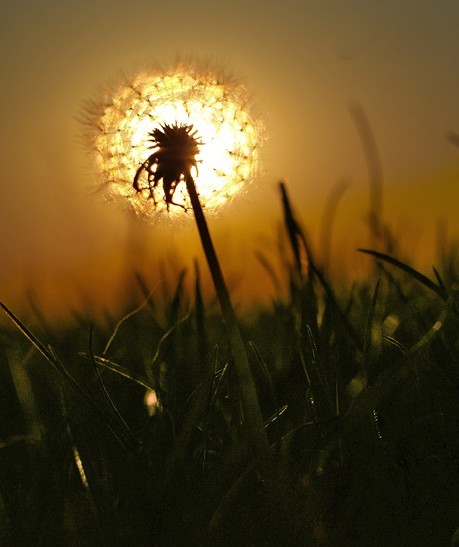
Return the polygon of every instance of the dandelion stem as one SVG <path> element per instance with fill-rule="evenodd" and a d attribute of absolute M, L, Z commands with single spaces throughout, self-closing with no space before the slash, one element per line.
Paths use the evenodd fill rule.
<path fill-rule="evenodd" d="M 251 449 L 260 471 L 264 476 L 269 472 L 270 464 L 269 445 L 265 430 L 255 385 L 251 371 L 247 353 L 224 277 L 212 241 L 193 178 L 189 174 L 186 178 L 186 184 L 193 210 L 201 241 L 225 322 L 230 342 L 235 370 L 239 386 L 244 417 L 244 428 L 247 442 Z"/>

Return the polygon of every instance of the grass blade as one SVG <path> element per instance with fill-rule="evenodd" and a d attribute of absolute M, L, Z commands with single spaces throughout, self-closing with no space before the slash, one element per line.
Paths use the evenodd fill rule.
<path fill-rule="evenodd" d="M 94 354 L 93 349 L 93 326 L 91 323 L 89 333 L 89 350 L 90 360 L 99 385 L 103 393 L 106 400 L 113 411 L 121 427 L 125 432 L 130 439 L 134 442 L 134 438 L 130 429 L 127 423 L 122 416 L 119 411 L 109 393 L 106 387 L 96 363 Z M 142 304 L 145 305 L 146 301 Z"/>
<path fill-rule="evenodd" d="M 279 416 L 279 405 L 273 381 L 270 373 L 268 367 L 255 343 L 249 340 L 248 344 L 252 349 L 263 372 L 268 382 L 271 397 L 275 411 L 275 415 Z M 274 421 L 271 417 L 267 422 L 271 423 Z M 265 422 L 265 428 L 266 426 L 266 420 Z"/>
<path fill-rule="evenodd" d="M 284 213 L 284 219 L 290 243 L 294 256 L 296 268 L 300 280 L 303 278 L 304 271 L 301 248 L 300 247 L 300 236 L 299 238 L 300 230 L 298 224 L 294 216 L 286 186 L 284 182 L 279 183 L 281 194 L 282 202 Z"/>
<path fill-rule="evenodd" d="M 319 421 L 323 421 L 334 415 L 334 409 L 330 393 L 328 382 L 323 372 L 323 367 L 321 363 L 316 342 L 314 338 L 313 332 L 310 326 L 306 324 L 306 329 L 308 337 L 309 350 L 311 358 L 308 367 L 303 356 L 303 366 L 308 368 L 307 377 L 309 378 L 311 394 L 317 411 Z"/>
<path fill-rule="evenodd" d="M 118 321 L 102 353 L 104 355 L 106 355 L 109 349 L 117 334 L 119 329 L 125 321 L 134 316 L 142 310 L 150 301 L 154 291 L 151 291 L 140 305 L 135 308 L 135 309 L 128 313 Z"/>
<path fill-rule="evenodd" d="M 45 358 L 51 365 L 61 372 L 64 372 L 59 363 L 54 356 L 38 339 L 14 314 L 12 311 L 7 308 L 4 304 L 0 302 L 0 306 L 16 326 L 20 331 Z"/>
<path fill-rule="evenodd" d="M 374 290 L 370 308 L 368 314 L 365 332 L 361 363 L 361 369 L 367 380 L 370 372 L 370 367 L 369 360 L 372 342 L 372 332 L 373 322 L 379 291 L 381 279 L 379 277 Z"/>
<path fill-rule="evenodd" d="M 94 356 L 94 360 L 96 364 L 105 368 L 137 384 L 147 389 L 155 391 L 156 389 L 152 382 L 151 382 L 144 376 L 126 368 L 114 362 L 103 357 L 98 356 Z M 82 352 L 78 354 L 88 360 L 92 357 L 86 353 Z"/>
<path fill-rule="evenodd" d="M 358 251 L 364 253 L 369 254 L 380 260 L 387 262 L 393 265 L 412 276 L 412 277 L 438 295 L 442 300 L 447 301 L 448 296 L 446 290 L 436 284 L 424 275 L 406 264 L 390 256 L 380 252 L 372 250 L 359 248 Z"/>
<path fill-rule="evenodd" d="M 321 221 L 320 228 L 320 236 L 322 257 L 322 261 L 325 271 L 330 267 L 331 245 L 333 226 L 339 204 L 346 191 L 350 187 L 350 183 L 345 180 L 339 180 L 334 186 L 329 196 L 328 197 Z"/>
<path fill-rule="evenodd" d="M 121 444 L 124 447 L 130 451 L 125 442 L 116 432 L 111 425 L 110 420 L 105 413 L 84 390 L 62 364 L 50 345 L 48 350 L 29 329 L 16 317 L 12 311 L 7 308 L 4 304 L 0 302 L 0 306 L 10 318 L 20 331 L 46 359 L 50 364 L 62 374 L 69 383 L 83 398 L 103 420 L 105 424 Z"/>
<path fill-rule="evenodd" d="M 177 328 L 179 326 L 187 320 L 188 320 L 191 314 L 191 311 L 188 311 L 182 318 L 178 319 L 166 333 L 161 337 L 158 343 L 156 352 L 151 362 L 151 368 L 153 368 L 157 361 L 160 355 L 161 349 L 163 344 L 167 339 Z"/>

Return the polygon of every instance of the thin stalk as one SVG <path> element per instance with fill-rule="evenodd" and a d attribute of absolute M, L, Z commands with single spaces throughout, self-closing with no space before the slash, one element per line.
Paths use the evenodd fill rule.
<path fill-rule="evenodd" d="M 248 357 L 226 283 L 212 241 L 193 178 L 189 174 L 186 178 L 186 184 L 201 241 L 220 305 L 230 341 L 235 371 L 238 381 L 245 421 L 244 426 L 246 438 L 255 459 L 262 474 L 266 475 L 270 469 L 270 448 L 264 427 L 264 423 L 259 403 L 254 380 L 250 368 Z"/>

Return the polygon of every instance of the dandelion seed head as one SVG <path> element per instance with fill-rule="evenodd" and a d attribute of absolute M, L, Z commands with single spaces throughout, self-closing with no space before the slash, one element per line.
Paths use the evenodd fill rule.
<path fill-rule="evenodd" d="M 139 167 L 152 153 L 152 133 L 162 126 L 190 126 L 200 143 L 192 175 L 202 203 L 208 212 L 215 211 L 232 199 L 252 180 L 259 170 L 259 148 L 264 138 L 262 125 L 250 111 L 248 94 L 244 85 L 237 81 L 227 81 L 211 70 L 180 64 L 169 71 L 143 72 L 121 86 L 113 93 L 107 102 L 97 110 L 92 141 L 96 152 L 96 160 L 102 182 L 107 185 L 111 197 L 126 199 L 136 212 L 147 217 L 160 213 L 176 216 L 182 215 L 190 206 L 185 184 L 178 184 L 174 194 L 174 201 L 182 207 L 168 207 L 164 199 L 151 199 L 152 195 L 148 190 L 137 191 L 133 186 L 133 180 Z"/>

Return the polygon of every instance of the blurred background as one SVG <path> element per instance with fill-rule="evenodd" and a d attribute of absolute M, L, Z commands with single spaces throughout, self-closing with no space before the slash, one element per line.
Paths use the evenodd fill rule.
<path fill-rule="evenodd" d="M 330 271 L 332 275 L 365 273 L 370 259 L 356 252 L 357 247 L 368 247 L 369 174 L 361 140 L 351 107 L 359 103 L 371 127 L 378 149 L 384 184 L 383 218 L 400 242 L 399 257 L 427 273 L 437 260 L 438 243 L 445 244 L 458 234 L 459 162 L 459 68 L 459 3 L 452 0 L 437 2 L 422 0 L 392 1 L 290 0 L 214 1 L 80 0 L 0 0 L 1 83 L 0 186 L 0 300 L 19 313 L 35 304 L 48 315 L 64 316 L 71 309 L 121 306 L 124 297 L 136 293 L 135 271 L 141 273 L 157 291 L 183 267 L 193 268 L 193 258 L 202 256 L 193 222 L 146 224 L 131 218 L 93 192 L 97 182 L 91 151 L 84 140 L 81 119 L 86 101 L 100 98 L 103 87 L 154 63 L 166 66 L 180 56 L 210 63 L 244 77 L 269 137 L 262 153 L 263 173 L 246 193 L 208 221 L 236 302 L 241 307 L 271 298 L 275 287 L 254 255 L 259 251 L 277 262 L 277 233 L 282 216 L 277 181 L 286 180 L 291 198 L 320 260 L 324 235 L 323 218 L 334 187 L 346 183 L 332 230 Z"/>

